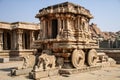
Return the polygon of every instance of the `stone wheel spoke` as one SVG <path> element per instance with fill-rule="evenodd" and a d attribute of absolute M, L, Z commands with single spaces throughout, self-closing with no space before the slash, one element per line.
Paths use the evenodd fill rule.
<path fill-rule="evenodd" d="M 84 64 L 85 59 L 85 55 L 83 51 L 81 50 L 79 50 L 75 49 L 72 54 L 72 63 L 75 68 L 79 68 L 83 66 Z"/>

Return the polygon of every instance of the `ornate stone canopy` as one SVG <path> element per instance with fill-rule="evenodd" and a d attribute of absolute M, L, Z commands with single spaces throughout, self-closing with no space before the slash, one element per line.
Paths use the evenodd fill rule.
<path fill-rule="evenodd" d="M 63 13 L 67 14 L 65 13 L 69 14 L 67 13 L 78 15 L 83 15 L 88 17 L 89 18 L 93 18 L 93 17 L 90 12 L 90 11 L 79 5 L 68 2 L 63 2 L 65 3 L 58 4 L 51 6 L 49 6 L 40 10 L 39 11 L 39 12 L 36 16 L 36 18 L 41 18 L 39 17 L 45 16 L 49 14 L 52 14 L 50 15 L 55 14 Z"/>

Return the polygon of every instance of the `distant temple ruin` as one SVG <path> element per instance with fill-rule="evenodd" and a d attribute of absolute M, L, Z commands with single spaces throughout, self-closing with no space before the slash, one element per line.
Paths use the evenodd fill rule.
<path fill-rule="evenodd" d="M 32 42 L 37 39 L 39 33 L 40 27 L 40 25 L 38 24 L 33 23 L 19 22 L 10 23 L 4 22 L 0 22 L 0 53 L 5 53 L 9 55 L 15 55 L 28 54 L 32 54 L 33 50 L 31 48 Z"/>
<path fill-rule="evenodd" d="M 116 32 L 102 32 L 97 25 L 98 24 L 91 23 L 93 24 L 89 25 L 90 27 L 91 33 L 92 31 L 92 36 L 97 39 L 99 43 L 99 47 L 102 48 L 120 48 L 120 31 Z"/>

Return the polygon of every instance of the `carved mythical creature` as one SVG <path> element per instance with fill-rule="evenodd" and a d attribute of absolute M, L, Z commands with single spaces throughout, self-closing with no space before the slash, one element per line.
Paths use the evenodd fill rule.
<path fill-rule="evenodd" d="M 37 65 L 38 69 L 41 69 L 42 68 L 46 70 L 46 69 L 53 68 L 51 69 L 55 68 L 55 63 L 56 59 L 54 55 L 42 54 L 41 54 L 38 59 L 38 61 Z"/>
<path fill-rule="evenodd" d="M 30 55 L 23 57 L 23 62 L 24 60 L 23 64 L 22 69 L 28 68 L 32 68 L 34 66 L 35 62 L 35 56 L 33 55 Z"/>
<path fill-rule="evenodd" d="M 27 57 L 23 57 L 23 60 L 24 62 L 22 67 L 23 69 L 28 67 L 28 62 L 29 56 L 25 56 Z"/>

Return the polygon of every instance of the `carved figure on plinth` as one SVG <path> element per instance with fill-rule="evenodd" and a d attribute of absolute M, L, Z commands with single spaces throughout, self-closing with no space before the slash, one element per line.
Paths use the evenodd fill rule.
<path fill-rule="evenodd" d="M 24 56 L 23 59 L 24 62 L 23 63 L 22 69 L 31 68 L 34 66 L 35 62 L 35 56 L 33 55 L 27 55 L 29 56 Z"/>
<path fill-rule="evenodd" d="M 44 70 L 53 69 L 55 68 L 55 64 L 56 58 L 54 55 L 49 55 L 45 53 L 43 53 L 38 57 L 37 64 L 35 66 L 35 71 L 40 71 Z"/>

